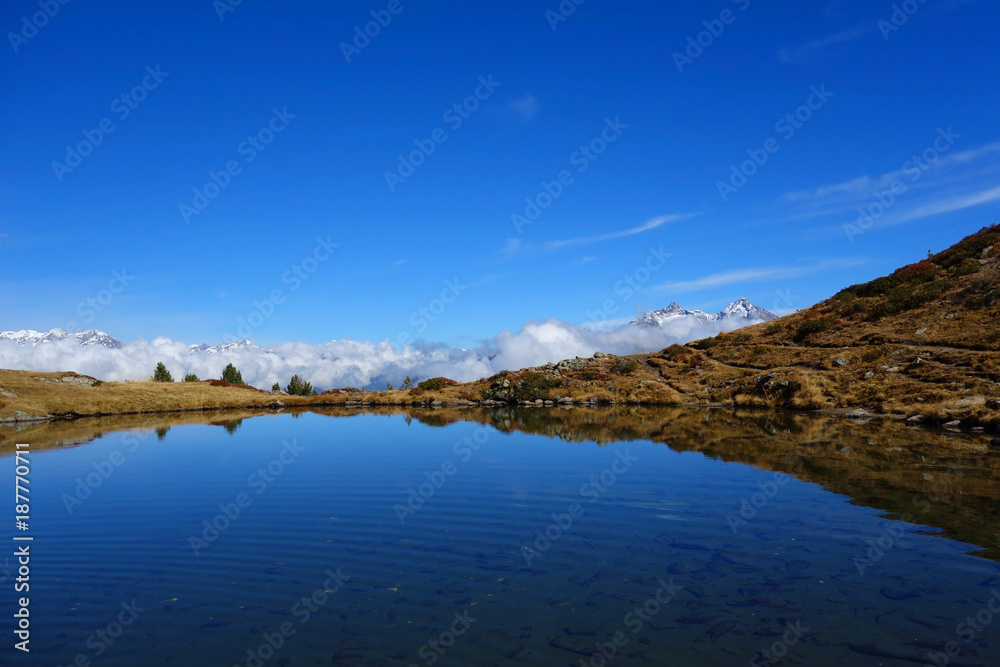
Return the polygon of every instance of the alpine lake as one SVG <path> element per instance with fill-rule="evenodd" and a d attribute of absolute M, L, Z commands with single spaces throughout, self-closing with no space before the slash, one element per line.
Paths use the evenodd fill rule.
<path fill-rule="evenodd" d="M 909 427 L 896 422 L 772 412 L 622 407 L 534 409 L 393 409 L 194 413 L 78 420 L 0 429 L 0 478 L 13 487 L 20 454 L 29 461 L 30 541 L 10 541 L 0 558 L 5 665 L 242 666 L 357 665 L 706 665 L 875 665 L 887 667 L 1000 665 L 1000 454 L 988 435 Z M 15 650 L 18 603 L 30 597 L 30 653 Z M 30 591 L 16 592 L 19 546 L 30 545 Z"/>

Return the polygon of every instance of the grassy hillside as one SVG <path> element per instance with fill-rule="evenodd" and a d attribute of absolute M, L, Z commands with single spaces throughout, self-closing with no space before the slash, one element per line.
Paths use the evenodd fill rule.
<path fill-rule="evenodd" d="M 651 353 L 620 357 L 602 354 L 518 371 L 507 371 L 471 383 L 456 383 L 443 379 L 417 388 L 387 392 L 364 392 L 352 389 L 333 390 L 314 397 L 277 396 L 247 387 L 219 385 L 219 381 L 195 383 L 97 383 L 73 379 L 76 374 L 0 371 L 0 419 L 33 416 L 82 416 L 191 410 L 266 407 L 277 400 L 286 405 L 337 406 L 441 403 L 456 405 L 615 403 L 675 405 L 694 404 L 783 407 L 804 410 L 844 410 L 861 408 L 871 413 L 975 427 L 1000 424 L 1000 226 L 992 226 L 966 238 L 949 249 L 870 282 L 845 288 L 833 297 L 806 310 L 759 325 Z"/>

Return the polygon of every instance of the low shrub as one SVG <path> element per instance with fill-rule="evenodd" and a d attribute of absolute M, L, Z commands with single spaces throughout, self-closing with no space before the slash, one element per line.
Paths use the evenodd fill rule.
<path fill-rule="evenodd" d="M 516 400 L 528 400 L 549 399 L 549 390 L 562 387 L 564 383 L 558 378 L 535 372 L 528 372 L 521 379 L 514 384 L 513 391 L 513 398 Z"/>
<path fill-rule="evenodd" d="M 811 335 L 828 330 L 833 325 L 830 320 L 822 318 L 810 319 L 803 322 L 797 330 L 793 338 L 795 342 L 802 342 Z"/>
<path fill-rule="evenodd" d="M 435 377 L 418 383 L 418 388 L 422 389 L 426 391 L 439 390 L 447 386 L 451 386 L 457 384 L 455 381 L 442 377 Z"/>
<path fill-rule="evenodd" d="M 630 374 L 638 368 L 638 363 L 633 359 L 626 357 L 619 357 L 614 361 L 613 368 L 614 372 L 625 375 L 626 374 Z"/>

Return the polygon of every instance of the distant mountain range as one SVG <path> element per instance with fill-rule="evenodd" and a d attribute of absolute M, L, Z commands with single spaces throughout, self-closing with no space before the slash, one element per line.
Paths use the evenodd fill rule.
<path fill-rule="evenodd" d="M 29 344 L 33 347 L 43 344 L 70 338 L 75 338 L 81 347 L 95 345 L 111 349 L 122 349 L 126 347 L 123 342 L 104 332 L 95 329 L 78 332 L 74 334 L 60 328 L 56 328 L 46 332 L 40 332 L 33 330 L 5 331 L 0 333 L 0 341 L 7 340 L 22 344 Z M 262 350 L 248 339 L 244 339 L 240 341 L 212 346 L 205 344 L 188 346 L 191 354 L 202 352 L 209 354 L 214 354 L 247 350 Z M 272 353 L 272 350 L 263 350 L 266 353 Z"/>
<path fill-rule="evenodd" d="M 699 310 L 687 310 L 675 302 L 662 309 L 646 312 L 640 319 L 632 321 L 632 325 L 661 327 L 667 324 L 673 324 L 685 321 L 696 322 L 704 324 L 718 323 L 729 326 L 725 328 L 735 328 L 731 325 L 743 326 L 775 319 L 777 316 L 753 304 L 745 298 L 740 298 L 718 313 L 712 314 Z"/>
<path fill-rule="evenodd" d="M 231 343 L 225 343 L 214 346 L 210 346 L 206 344 L 194 345 L 189 346 L 190 353 L 205 352 L 209 354 L 214 354 L 247 350 L 263 350 L 265 353 L 272 354 L 273 350 L 261 348 L 248 339 L 243 340 Z"/>
<path fill-rule="evenodd" d="M 43 344 L 74 337 L 81 346 L 96 345 L 113 349 L 120 349 L 125 347 L 124 343 L 105 333 L 95 329 L 78 332 L 74 334 L 59 327 L 44 333 L 33 330 L 5 331 L 0 333 L 0 340 L 8 340 L 23 344 L 30 344 L 34 347 Z"/>

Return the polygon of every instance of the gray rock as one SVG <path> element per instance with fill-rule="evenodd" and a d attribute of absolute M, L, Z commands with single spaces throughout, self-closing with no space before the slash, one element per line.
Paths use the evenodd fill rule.
<path fill-rule="evenodd" d="M 967 405 L 979 405 L 985 403 L 985 399 L 982 397 L 976 396 L 961 399 L 956 401 L 956 405 L 966 406 Z"/>
<path fill-rule="evenodd" d="M 868 371 L 863 375 L 863 379 L 867 380 L 873 377 L 874 376 L 874 372 L 870 371 Z"/>
<path fill-rule="evenodd" d="M 607 355 L 599 351 L 598 351 L 594 353 L 593 358 L 596 359 L 600 359 L 606 357 Z"/>
<path fill-rule="evenodd" d="M 567 359 L 560 362 L 554 366 L 558 370 L 564 370 L 575 371 L 583 369 L 586 365 L 586 361 L 579 359 Z"/>
<path fill-rule="evenodd" d="M 850 418 L 859 419 L 870 417 L 872 415 L 868 411 L 862 408 L 856 408 L 846 413 L 846 417 Z"/>
<path fill-rule="evenodd" d="M 922 328 L 918 328 L 915 332 L 915 335 L 921 335 L 927 331 L 929 329 L 926 327 L 920 327 Z"/>
<path fill-rule="evenodd" d="M 960 427 L 961 423 L 961 420 L 951 420 L 943 425 L 947 428 L 956 428 Z"/>
<path fill-rule="evenodd" d="M 834 365 L 839 366 L 845 366 L 849 364 L 851 362 L 845 358 L 839 357 L 841 358 L 835 358 L 833 361 Z"/>
<path fill-rule="evenodd" d="M 2 396 L 8 398 L 17 398 L 17 395 L 13 393 L 4 390 L 4 389 L 0 388 L 0 396 Z"/>
<path fill-rule="evenodd" d="M 279 400 L 275 400 L 268 404 L 269 409 L 283 409 L 285 406 L 285 404 Z"/>
<path fill-rule="evenodd" d="M 918 424 L 926 421 L 926 416 L 917 414 L 919 415 L 914 415 L 907 418 L 906 421 L 908 423 Z"/>

